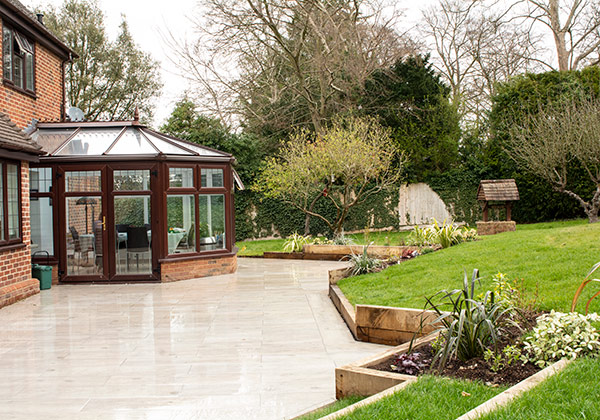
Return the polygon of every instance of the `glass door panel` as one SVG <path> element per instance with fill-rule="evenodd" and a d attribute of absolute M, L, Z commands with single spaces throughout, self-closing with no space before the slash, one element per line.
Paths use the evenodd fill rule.
<path fill-rule="evenodd" d="M 66 196 L 66 257 L 66 276 L 104 276 L 103 251 L 103 233 L 102 198 L 98 196 Z"/>
<path fill-rule="evenodd" d="M 151 195 L 122 195 L 114 196 L 115 245 L 116 275 L 152 275 L 152 254 L 150 220 L 151 222 Z"/>

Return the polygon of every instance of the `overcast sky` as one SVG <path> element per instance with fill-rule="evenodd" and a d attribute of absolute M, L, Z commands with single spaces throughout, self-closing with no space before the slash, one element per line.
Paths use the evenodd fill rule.
<path fill-rule="evenodd" d="M 178 75 L 172 63 L 169 62 L 167 48 L 160 33 L 165 34 L 168 27 L 175 37 L 181 38 L 191 34 L 191 24 L 189 18 L 196 6 L 197 0 L 98 0 L 99 5 L 105 14 L 105 22 L 110 39 L 116 38 L 121 20 L 121 14 L 125 16 L 134 39 L 139 46 L 160 62 L 162 70 L 162 79 L 164 86 L 161 96 L 156 104 L 154 123 L 156 127 L 160 126 L 170 113 L 174 104 L 184 93 L 188 86 L 186 80 Z M 36 6 L 40 4 L 40 0 L 21 0 L 30 10 L 35 11 Z M 42 0 L 42 4 L 51 4 L 59 7 L 64 0 Z"/>
<path fill-rule="evenodd" d="M 161 97 L 157 100 L 153 125 L 158 128 L 170 114 L 176 101 L 182 97 L 188 87 L 188 83 L 177 71 L 173 64 L 169 61 L 168 47 L 163 40 L 163 36 L 169 31 L 179 40 L 193 35 L 191 19 L 197 6 L 197 0 L 98 0 L 98 4 L 105 14 L 105 23 L 109 37 L 115 39 L 118 33 L 118 28 L 121 21 L 121 15 L 125 16 L 134 39 L 139 46 L 160 62 L 162 70 L 162 80 L 164 85 Z M 431 4 L 434 0 L 421 0 L 415 3 L 408 0 L 398 0 L 396 4 L 405 4 L 405 14 L 408 21 L 416 21 L 420 15 L 419 9 L 425 4 Z M 64 0 L 21 0 L 30 10 L 35 12 L 39 4 L 51 4 L 57 7 L 61 6 Z"/>

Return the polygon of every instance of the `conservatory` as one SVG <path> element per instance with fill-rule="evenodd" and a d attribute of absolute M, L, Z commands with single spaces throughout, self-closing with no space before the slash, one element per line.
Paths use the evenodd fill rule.
<path fill-rule="evenodd" d="M 31 248 L 34 262 L 49 262 L 54 268 L 54 279 L 63 282 L 94 281 L 173 281 L 233 272 L 236 268 L 236 253 L 234 245 L 233 185 L 243 187 L 232 166 L 235 158 L 228 154 L 156 132 L 135 121 L 124 122 L 83 122 L 39 123 L 32 136 L 47 154 L 30 167 L 31 233 Z"/>

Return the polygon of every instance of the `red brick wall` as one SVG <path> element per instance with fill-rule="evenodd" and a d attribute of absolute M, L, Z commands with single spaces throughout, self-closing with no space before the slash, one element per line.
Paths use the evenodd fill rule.
<path fill-rule="evenodd" d="M 26 127 L 33 118 L 43 121 L 61 120 L 61 106 L 63 102 L 62 77 L 62 60 L 39 43 L 35 43 L 35 98 L 5 85 L 0 82 L 0 111 L 7 113 L 13 122 L 21 128 Z M 0 52 L 2 40 L 0 36 Z"/>
<path fill-rule="evenodd" d="M 39 292 L 39 283 L 37 279 L 32 279 L 31 274 L 30 239 L 30 211 L 29 188 L 29 166 L 27 162 L 21 162 L 21 197 L 22 237 L 24 246 L 16 249 L 0 252 L 0 307 L 8 305 Z"/>
<path fill-rule="evenodd" d="M 232 256 L 201 259 L 186 260 L 161 263 L 161 282 L 168 282 L 198 278 L 224 274 L 229 274 L 237 271 L 237 255 Z"/>

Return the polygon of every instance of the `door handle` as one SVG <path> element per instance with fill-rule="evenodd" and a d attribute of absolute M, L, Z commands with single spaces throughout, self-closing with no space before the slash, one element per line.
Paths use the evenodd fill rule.
<path fill-rule="evenodd" d="M 105 216 L 103 216 L 102 227 L 104 232 L 105 230 L 106 232 L 106 223 Z"/>

